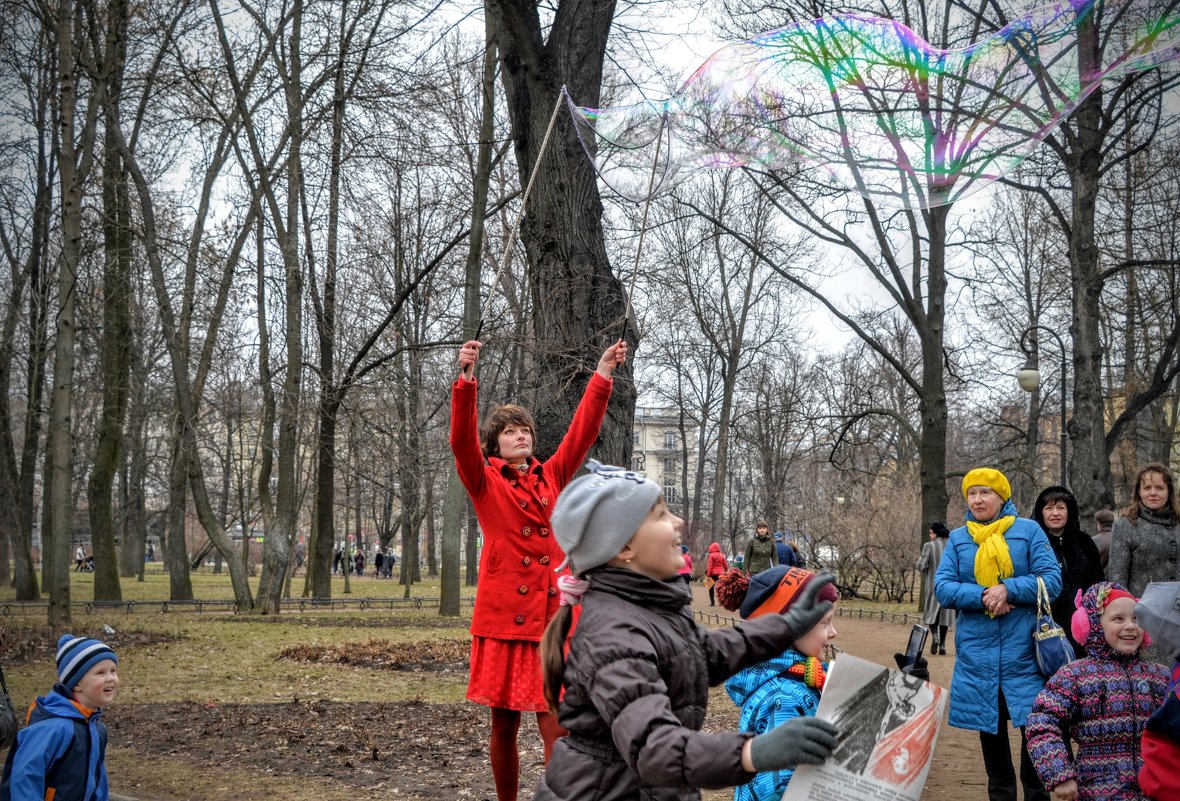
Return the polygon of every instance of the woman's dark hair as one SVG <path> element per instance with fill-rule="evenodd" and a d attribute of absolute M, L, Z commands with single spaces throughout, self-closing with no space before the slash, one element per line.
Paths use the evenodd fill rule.
<path fill-rule="evenodd" d="M 483 423 L 480 430 L 480 438 L 481 448 L 485 457 L 492 456 L 499 456 L 498 436 L 510 425 L 514 425 L 527 428 L 532 435 L 535 443 L 536 437 L 536 424 L 530 413 L 522 407 L 514 404 L 505 404 L 494 409 Z"/>
<path fill-rule="evenodd" d="M 1166 506 L 1170 512 L 1173 521 L 1180 521 L 1180 502 L 1175 491 L 1173 475 L 1167 466 L 1161 463 L 1151 463 L 1142 468 L 1136 476 L 1133 489 L 1131 501 L 1124 514 L 1133 524 L 1137 524 L 1141 504 L 1140 491 L 1140 485 L 1143 477 L 1151 473 L 1156 473 L 1161 476 L 1167 488 L 1168 493 Z"/>
<path fill-rule="evenodd" d="M 942 538 L 949 538 L 949 530 L 943 521 L 935 521 L 930 524 L 929 529 L 934 532 L 937 537 Z"/>
<path fill-rule="evenodd" d="M 1044 510 L 1049 504 L 1064 503 L 1067 508 L 1067 518 L 1063 532 L 1063 537 L 1070 538 L 1075 534 L 1081 534 L 1079 508 L 1076 498 L 1070 490 L 1063 486 L 1057 485 L 1052 485 L 1043 490 L 1038 496 L 1034 503 L 1032 518 L 1047 534 L 1048 530 L 1044 518 Z"/>
<path fill-rule="evenodd" d="M 542 671 L 543 693 L 550 711 L 557 716 L 565 665 L 565 642 L 572 624 L 572 607 L 563 604 L 547 625 L 540 644 L 540 655 Z"/>

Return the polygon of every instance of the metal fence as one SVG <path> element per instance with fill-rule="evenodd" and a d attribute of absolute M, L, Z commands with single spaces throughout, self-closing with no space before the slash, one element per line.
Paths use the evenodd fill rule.
<path fill-rule="evenodd" d="M 212 612 L 237 614 L 241 611 L 236 600 L 219 600 L 165 601 L 125 601 L 113 602 L 91 601 L 71 601 L 71 610 L 88 614 L 105 611 L 129 614 L 144 613 L 167 613 L 172 612 L 199 613 Z M 282 611 L 314 611 L 398 609 L 424 610 L 439 608 L 440 598 L 378 598 L 284 599 L 281 603 Z M 0 617 L 47 614 L 48 601 L 34 601 L 26 602 L 10 601 L 0 603 Z M 473 606 L 474 597 L 462 597 L 459 604 L 469 607 Z"/>
<path fill-rule="evenodd" d="M 851 609 L 836 607 L 836 617 L 855 619 L 875 620 L 904 625 L 920 622 L 922 615 L 915 613 L 900 613 L 868 609 Z M 732 626 L 740 622 L 740 617 L 730 614 L 723 614 L 707 611 L 698 610 L 693 613 L 695 619 L 704 625 L 719 626 Z"/>

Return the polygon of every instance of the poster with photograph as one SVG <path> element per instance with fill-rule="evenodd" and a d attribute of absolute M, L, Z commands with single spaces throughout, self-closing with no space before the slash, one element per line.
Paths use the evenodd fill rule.
<path fill-rule="evenodd" d="M 781 801 L 919 801 L 927 777 L 948 697 L 944 688 L 844 653 L 833 662 L 824 687 L 816 717 L 832 721 L 839 729 L 839 745 L 831 758 L 822 766 L 802 766 L 795 772 Z"/>

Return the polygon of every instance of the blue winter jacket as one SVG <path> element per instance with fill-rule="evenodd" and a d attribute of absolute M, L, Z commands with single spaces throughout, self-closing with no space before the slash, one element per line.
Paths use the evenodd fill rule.
<path fill-rule="evenodd" d="M 815 715 L 818 707 L 820 695 L 819 691 L 806 686 L 803 681 L 787 674 L 788 669 L 807 658 L 797 651 L 789 649 L 781 655 L 743 670 L 726 681 L 725 686 L 730 697 L 741 709 L 739 731 L 761 734 L 794 718 Z M 792 775 L 792 770 L 759 772 L 751 782 L 735 787 L 734 801 L 777 801 L 781 798 Z"/>
<path fill-rule="evenodd" d="M 55 801 L 108 801 L 109 791 L 105 766 L 106 726 L 100 719 L 101 711 L 93 712 L 88 718 L 71 700 L 71 693 L 58 684 L 48 696 L 38 697 L 25 727 L 19 731 L 15 745 L 10 749 L 0 784 L 0 801 L 44 801 L 49 796 Z"/>
<path fill-rule="evenodd" d="M 999 734 L 998 694 L 1002 690 L 1012 724 L 1022 728 L 1045 681 L 1038 669 L 1033 641 L 1038 575 L 1044 582 L 1051 600 L 1061 589 L 1061 572 L 1046 535 L 1033 520 L 1018 518 L 1005 533 L 1014 569 L 1013 577 L 1004 580 L 1010 604 L 1015 607 L 1011 612 L 994 618 L 987 615 L 981 601 L 986 588 L 975 582 L 974 563 L 978 549 L 965 526 L 953 530 L 935 577 L 935 593 L 941 606 L 957 610 L 955 629 L 956 658 L 951 689 L 949 723 L 955 727 Z M 1004 516 L 1017 514 L 1010 500 L 998 514 Z"/>

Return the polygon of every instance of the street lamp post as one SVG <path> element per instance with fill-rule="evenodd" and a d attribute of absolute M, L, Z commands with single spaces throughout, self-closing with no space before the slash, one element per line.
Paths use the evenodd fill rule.
<path fill-rule="evenodd" d="M 1038 389 L 1040 382 L 1036 331 L 1048 333 L 1058 344 L 1061 354 L 1060 433 L 1061 484 L 1068 487 L 1067 453 L 1067 408 L 1066 404 L 1067 374 L 1067 356 L 1064 342 L 1056 332 L 1042 325 L 1031 325 L 1023 331 L 1020 338 L 1020 346 L 1026 357 L 1025 365 L 1017 372 L 1017 380 L 1022 389 L 1030 393 Z"/>

